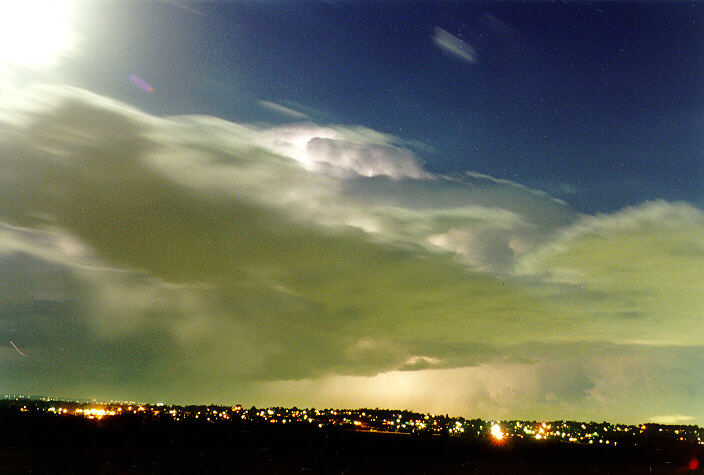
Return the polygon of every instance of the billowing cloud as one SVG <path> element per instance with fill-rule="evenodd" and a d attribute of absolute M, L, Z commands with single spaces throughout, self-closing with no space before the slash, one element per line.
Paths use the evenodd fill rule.
<path fill-rule="evenodd" d="M 305 123 L 278 127 L 233 123 L 202 116 L 158 118 L 114 101 L 71 87 L 33 87 L 0 106 L 4 135 L 0 145 L 0 277 L 0 341 L 12 341 L 28 356 L 22 357 L 8 344 L 0 350 L 0 384 L 10 392 L 197 401 L 209 400 L 308 404 L 303 396 L 316 386 L 314 405 L 391 405 L 452 412 L 527 416 L 531 407 L 544 416 L 622 415 L 629 420 L 676 412 L 704 418 L 693 403 L 703 389 L 689 378 L 701 349 L 702 313 L 702 211 L 683 203 L 654 202 L 606 216 L 582 216 L 562 201 L 515 183 L 473 173 L 455 179 L 425 172 L 419 159 L 396 138 L 364 128 Z M 657 396 L 635 405 L 629 402 L 645 383 Z"/>
<path fill-rule="evenodd" d="M 561 231 L 556 238 L 522 256 L 517 273 L 534 275 L 560 289 L 553 299 L 561 306 L 575 308 L 575 299 L 586 298 L 590 309 L 584 315 L 591 321 L 590 336 L 639 343 L 700 345 L 701 341 L 697 335 L 701 328 L 704 309 L 704 294 L 700 291 L 704 277 L 704 244 L 700 238 L 704 232 L 704 212 L 684 203 L 669 203 L 660 201 L 647 203 L 609 215 L 586 217 Z M 617 328 L 622 328 L 626 333 L 616 336 Z M 614 321 L 622 322 L 614 326 Z"/>

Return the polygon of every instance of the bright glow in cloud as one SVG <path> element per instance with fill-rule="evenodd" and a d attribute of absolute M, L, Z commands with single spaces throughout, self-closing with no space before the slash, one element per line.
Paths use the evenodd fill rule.
<path fill-rule="evenodd" d="M 34 67 L 38 68 L 52 65 L 60 56 L 69 52 L 74 46 L 77 40 L 77 36 L 70 28 L 73 7 L 68 0 L 28 0 L 24 1 L 8 0 L 0 0 L 0 68 L 11 66 Z"/>
<path fill-rule="evenodd" d="M 340 177 L 355 175 L 370 177 L 382 175 L 394 178 L 421 178 L 429 175 L 423 172 L 414 154 L 408 150 L 396 145 L 394 138 L 362 127 L 355 128 L 335 127 L 321 127 L 311 124 L 275 127 L 261 132 L 260 144 L 272 150 L 299 161 L 309 170 Z"/>

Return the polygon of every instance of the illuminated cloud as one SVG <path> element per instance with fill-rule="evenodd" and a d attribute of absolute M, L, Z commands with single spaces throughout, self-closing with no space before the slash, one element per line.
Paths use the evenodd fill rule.
<path fill-rule="evenodd" d="M 552 298 L 558 305 L 575 309 L 592 323 L 585 337 L 632 343 L 699 345 L 700 341 L 696 336 L 700 330 L 704 301 L 700 283 L 704 280 L 704 245 L 700 237 L 704 232 L 704 212 L 687 204 L 658 201 L 647 203 L 611 214 L 586 217 L 561 231 L 556 237 L 521 257 L 517 268 L 519 274 L 536 276 L 545 282 L 554 284 L 556 290 Z M 589 302 L 589 308 L 580 313 L 577 302 Z"/>
<path fill-rule="evenodd" d="M 695 417 L 678 414 L 669 414 L 667 415 L 660 415 L 654 416 L 649 419 L 649 422 L 651 422 L 659 424 L 678 425 L 691 423 Z"/>
<path fill-rule="evenodd" d="M 0 105 L 3 134 L 0 153 L 0 341 L 12 341 L 27 355 L 25 359 L 9 346 L 0 349 L 0 382 L 23 392 L 186 401 L 240 400 L 255 403 L 394 406 L 485 416 L 626 417 L 628 421 L 676 411 L 704 421 L 698 402 L 704 388 L 690 379 L 701 356 L 702 302 L 704 217 L 701 210 L 684 203 L 653 202 L 608 215 L 586 216 L 544 193 L 474 172 L 454 179 L 425 172 L 419 159 L 396 138 L 361 127 L 321 126 L 307 123 L 278 127 L 234 123 L 203 116 L 157 118 L 120 103 L 78 89 L 34 86 Z M 643 387 L 655 396 L 642 398 Z"/>
<path fill-rule="evenodd" d="M 471 63 L 477 62 L 477 52 L 475 48 L 461 39 L 441 28 L 437 27 L 434 29 L 433 40 L 434 44 L 447 53 L 466 62 Z"/>
<path fill-rule="evenodd" d="M 297 160 L 309 170 L 339 177 L 347 177 L 357 175 L 369 177 L 382 175 L 394 178 L 420 178 L 428 175 L 422 169 L 413 153 L 397 145 L 395 138 L 361 127 L 354 128 L 338 127 L 320 127 L 313 124 L 301 124 L 289 126 L 283 126 L 261 131 L 259 143 L 275 152 Z"/>
<path fill-rule="evenodd" d="M 579 343 L 570 345 L 539 345 L 509 348 L 503 352 L 519 360 L 525 358 L 530 361 L 503 362 L 489 359 L 483 363 L 471 366 L 410 371 L 391 370 L 370 376 L 330 375 L 317 378 L 260 383 L 254 385 L 253 396 L 270 404 L 309 404 L 320 407 L 333 400 L 346 407 L 376 407 L 409 408 L 423 412 L 447 413 L 449 406 L 459 414 L 488 419 L 574 419 L 591 420 L 610 420 L 626 423 L 650 422 L 669 423 L 693 423 L 703 417 L 699 398 L 704 392 L 704 385 L 692 382 L 690 375 L 696 373 L 696 359 L 704 354 L 701 348 L 695 349 L 666 348 Z M 673 404 L 695 416 L 670 415 L 650 417 L 648 411 L 654 407 L 665 408 Z"/>

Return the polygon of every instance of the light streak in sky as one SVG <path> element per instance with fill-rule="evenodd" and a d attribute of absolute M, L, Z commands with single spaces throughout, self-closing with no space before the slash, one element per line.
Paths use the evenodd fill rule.
<path fill-rule="evenodd" d="M 20 350 L 11 339 L 9 342 L 11 345 L 21 356 L 26 357 L 28 356 Z"/>
<path fill-rule="evenodd" d="M 150 94 L 154 93 L 154 88 L 144 80 L 134 74 L 130 74 L 129 78 L 131 82 L 141 90 L 146 93 Z"/>

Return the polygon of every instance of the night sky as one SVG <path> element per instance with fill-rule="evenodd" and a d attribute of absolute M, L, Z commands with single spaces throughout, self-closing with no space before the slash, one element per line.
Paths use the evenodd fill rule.
<path fill-rule="evenodd" d="M 456 2 L 106 1 L 0 1 L 0 393 L 151 401 L 335 407 L 393 407 L 485 418 L 568 419 L 704 424 L 704 113 L 704 5 L 695 3 Z"/>

